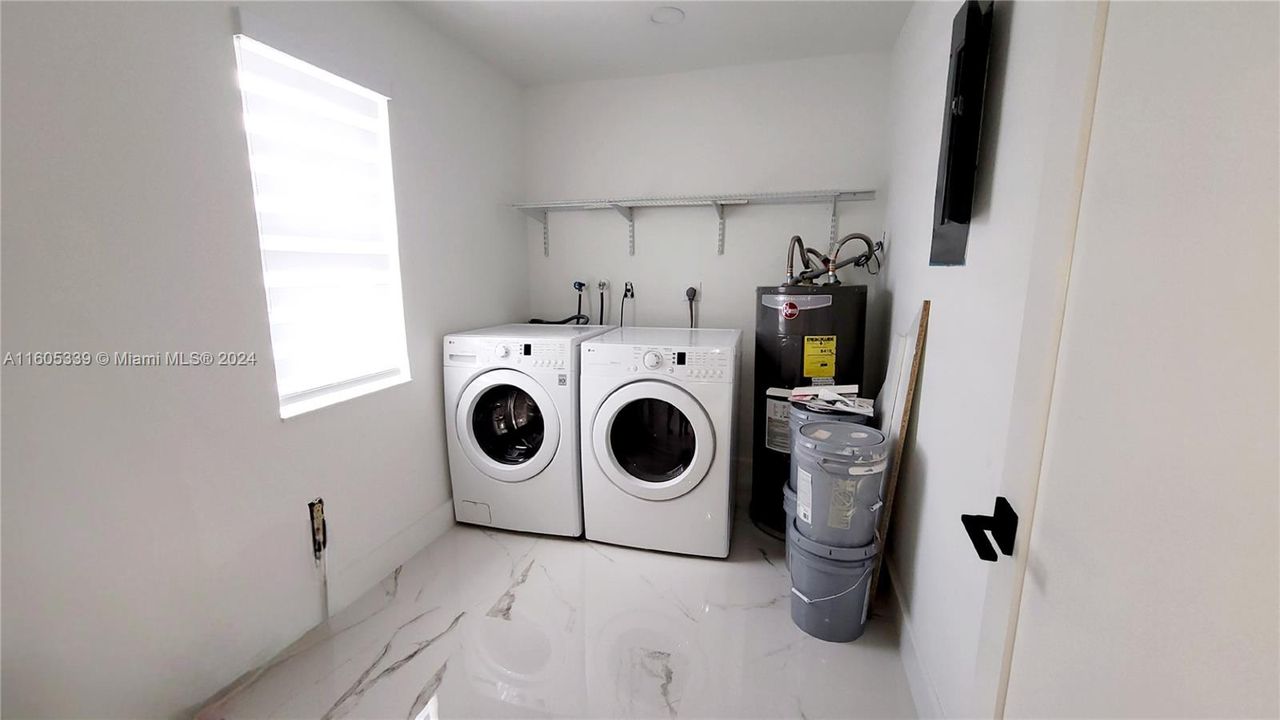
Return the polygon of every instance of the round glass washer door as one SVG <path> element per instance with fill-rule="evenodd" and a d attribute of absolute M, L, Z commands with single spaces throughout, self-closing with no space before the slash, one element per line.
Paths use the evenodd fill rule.
<path fill-rule="evenodd" d="M 689 493 L 703 480 L 711 466 L 715 453 L 715 439 L 712 424 L 704 409 L 690 394 L 678 387 L 662 381 L 644 380 L 622 386 L 609 395 L 597 410 L 592 425 L 593 450 L 600 467 L 615 486 L 633 496 L 648 500 L 667 500 Z"/>
<path fill-rule="evenodd" d="M 561 428 L 558 414 L 550 396 L 537 382 L 522 373 L 507 368 L 485 372 L 471 381 L 462 392 L 456 409 L 455 424 L 459 442 L 468 459 L 487 476 L 506 482 L 518 482 L 530 479 L 546 468 L 558 448 Z"/>

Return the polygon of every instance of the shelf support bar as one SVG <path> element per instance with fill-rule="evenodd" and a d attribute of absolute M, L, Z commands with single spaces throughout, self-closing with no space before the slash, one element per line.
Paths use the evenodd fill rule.
<path fill-rule="evenodd" d="M 838 231 L 839 227 L 838 216 L 838 210 L 839 196 L 834 196 L 831 200 L 830 233 L 830 238 L 829 242 L 828 255 L 834 252 L 835 246 L 838 239 Z"/>
<path fill-rule="evenodd" d="M 712 205 L 718 217 L 718 228 L 717 255 L 723 255 L 725 247 L 725 226 L 724 203 L 712 201 Z"/>
<path fill-rule="evenodd" d="M 548 213 L 545 208 L 521 208 L 522 213 L 540 223 L 542 227 L 542 234 L 544 257 L 549 257 L 549 238 Z"/>
<path fill-rule="evenodd" d="M 630 256 L 635 256 L 634 208 L 617 204 L 610 204 L 610 207 L 616 211 L 627 221 L 628 227 L 628 252 Z"/>

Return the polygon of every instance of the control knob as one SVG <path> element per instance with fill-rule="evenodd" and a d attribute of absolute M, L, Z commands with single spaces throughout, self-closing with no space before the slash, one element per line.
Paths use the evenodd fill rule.
<path fill-rule="evenodd" d="M 663 358 L 659 352 L 650 350 L 644 353 L 642 360 L 643 364 L 646 369 L 653 370 L 658 368 L 661 366 Z"/>
<path fill-rule="evenodd" d="M 495 349 L 496 356 L 500 359 L 504 359 L 509 357 L 511 353 L 510 348 L 506 345 L 498 345 Z"/>

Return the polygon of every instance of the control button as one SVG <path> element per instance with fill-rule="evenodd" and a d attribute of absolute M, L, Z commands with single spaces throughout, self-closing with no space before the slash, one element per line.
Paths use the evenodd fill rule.
<path fill-rule="evenodd" d="M 656 351 L 648 351 L 643 355 L 642 362 L 646 369 L 653 370 L 659 368 L 662 364 L 662 355 Z"/>
<path fill-rule="evenodd" d="M 637 366 L 633 366 L 635 365 L 629 367 L 629 371 L 631 372 L 635 372 L 638 370 Z"/>

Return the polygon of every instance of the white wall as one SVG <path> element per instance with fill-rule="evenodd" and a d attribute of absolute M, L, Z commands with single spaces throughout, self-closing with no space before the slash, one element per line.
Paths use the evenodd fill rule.
<path fill-rule="evenodd" d="M 1275 3 L 1113 3 L 1110 9 L 1046 450 L 1010 677 L 1007 713 L 1009 717 L 1277 717 L 1280 713 L 1280 462 L 1277 458 L 1280 326 L 1277 266 L 1280 261 L 1280 85 L 1280 13 Z"/>
<path fill-rule="evenodd" d="M 531 200 L 834 189 L 884 189 L 888 57 L 880 54 L 864 54 L 707 70 L 654 77 L 531 88 L 528 93 L 526 192 Z M 555 213 L 550 217 L 551 256 L 543 257 L 541 225 L 526 220 L 533 315 L 560 318 L 573 313 L 577 299 L 570 285 L 577 278 L 591 283 L 590 307 L 597 318 L 595 282 L 605 278 L 612 288 L 607 321 L 615 325 L 624 281 L 634 282 L 636 297 L 627 303 L 627 324 L 685 327 L 688 321 L 684 288 L 700 285 L 699 326 L 742 329 L 745 375 L 741 381 L 740 449 L 749 452 L 755 286 L 782 282 L 787 242 L 795 233 L 824 251 L 829 239 L 829 206 L 804 205 L 727 208 L 725 255 L 716 255 L 717 219 L 709 208 L 636 210 L 636 256 L 628 256 L 626 222 L 614 212 Z M 840 205 L 840 232 L 858 231 L 881 238 L 881 201 Z M 841 274 L 846 283 L 867 283 L 867 273 L 849 268 Z M 872 327 L 868 340 L 875 343 L 879 326 Z M 882 365 L 867 373 L 879 379 Z"/>
<path fill-rule="evenodd" d="M 960 3 L 917 3 L 894 49 L 891 77 L 889 194 L 885 224 L 890 252 L 884 277 L 887 292 L 892 293 L 892 329 L 902 334 L 928 298 L 932 305 L 915 415 L 898 490 L 888 554 L 893 578 L 903 605 L 909 676 L 921 712 L 955 716 L 990 716 L 997 708 L 1019 557 L 991 565 L 977 559 L 958 517 L 966 513 L 990 513 L 996 495 L 1006 495 L 1020 514 L 1030 515 L 1058 328 L 1096 70 L 1097 5 L 1090 3 L 1002 3 L 996 6 L 975 213 L 964 267 L 929 267 L 928 257 L 953 18 Z"/>
<path fill-rule="evenodd" d="M 519 199 L 521 95 L 515 86 L 430 31 L 413 12 L 394 4 L 253 5 L 253 12 L 297 41 L 289 50 L 332 70 L 380 84 L 389 95 L 409 353 L 414 382 L 283 422 L 278 417 L 265 302 L 232 45 L 233 9 L 224 4 L 3 4 L 3 339 L 5 351 L 255 351 L 260 363 L 249 369 L 9 368 L 3 371 L 3 711 L 6 716 L 177 716 L 320 621 L 318 582 L 306 537 L 306 502 L 319 494 L 328 504 L 336 606 L 425 544 L 434 528 L 451 521 L 439 382 L 440 335 L 450 330 L 515 319 L 526 308 L 527 284 L 524 252 L 508 252 L 522 231 L 519 218 L 500 206 Z M 482 276 L 487 286 L 481 303 L 472 286 Z"/>

